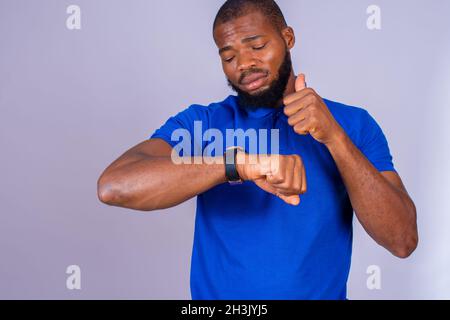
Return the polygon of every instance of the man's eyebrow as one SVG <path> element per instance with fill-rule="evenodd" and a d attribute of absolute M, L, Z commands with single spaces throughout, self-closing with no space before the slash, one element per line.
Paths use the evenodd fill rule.
<path fill-rule="evenodd" d="M 250 36 L 252 37 L 245 38 L 241 40 L 241 43 L 245 43 L 250 42 L 259 38 L 263 37 L 263 35 L 256 35 L 254 36 Z"/>
<path fill-rule="evenodd" d="M 248 37 L 241 40 L 241 42 L 242 44 L 247 43 L 253 41 L 262 37 L 264 37 L 264 35 L 257 35 L 249 37 Z M 232 48 L 232 46 L 225 46 L 219 50 L 219 54 L 220 54 L 225 51 L 231 50 Z"/>

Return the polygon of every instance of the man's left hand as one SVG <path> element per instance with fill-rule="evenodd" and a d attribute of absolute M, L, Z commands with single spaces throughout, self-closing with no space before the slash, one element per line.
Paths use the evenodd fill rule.
<path fill-rule="evenodd" d="M 306 87 L 305 76 L 303 73 L 296 77 L 295 88 L 295 93 L 286 96 L 283 100 L 285 107 L 284 112 L 288 118 L 288 122 L 293 128 L 296 133 L 303 135 L 309 134 L 316 140 L 326 145 L 330 144 L 343 135 L 344 131 L 337 122 L 320 96 L 312 89 Z"/>

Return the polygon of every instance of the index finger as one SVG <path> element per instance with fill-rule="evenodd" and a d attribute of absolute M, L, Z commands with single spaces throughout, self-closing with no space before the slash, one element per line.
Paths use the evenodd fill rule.
<path fill-rule="evenodd" d="M 286 106 L 297 100 L 301 99 L 307 95 L 313 93 L 314 91 L 310 88 L 306 88 L 302 90 L 288 95 L 283 98 L 283 102 L 285 106 Z"/>

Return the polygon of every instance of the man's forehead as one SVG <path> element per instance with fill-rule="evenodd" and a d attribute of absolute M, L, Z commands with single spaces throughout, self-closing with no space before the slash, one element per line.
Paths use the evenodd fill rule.
<path fill-rule="evenodd" d="M 236 41 L 241 41 L 244 39 L 256 36 L 257 35 L 267 35 L 273 32 L 272 27 L 270 23 L 263 15 L 258 12 L 256 12 L 237 18 L 225 23 L 218 25 L 214 31 L 214 37 L 217 45 L 220 47 L 230 44 Z"/>

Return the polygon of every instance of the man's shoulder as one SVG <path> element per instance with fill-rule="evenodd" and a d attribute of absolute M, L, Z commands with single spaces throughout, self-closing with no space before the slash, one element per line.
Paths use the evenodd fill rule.
<path fill-rule="evenodd" d="M 323 99 L 325 103 L 335 119 L 348 134 L 353 135 L 362 135 L 364 130 L 369 130 L 375 125 L 375 121 L 366 109 L 359 106 L 354 106 L 334 101 L 327 99 Z"/>
<path fill-rule="evenodd" d="M 357 106 L 350 105 L 339 102 L 334 101 L 324 98 L 323 99 L 324 101 L 327 106 L 332 114 L 337 116 L 344 117 L 356 117 L 361 116 L 366 114 L 368 112 L 364 108 Z"/>
<path fill-rule="evenodd" d="M 342 103 L 323 98 L 324 101 L 330 111 L 337 120 L 348 121 L 354 122 L 359 120 L 363 120 L 369 115 L 368 111 L 364 108 L 359 106 L 355 106 Z"/>
<path fill-rule="evenodd" d="M 230 95 L 224 99 L 220 101 L 216 101 L 205 104 L 193 104 L 188 107 L 188 109 L 199 110 L 208 110 L 213 111 L 220 108 L 227 107 L 234 107 L 236 104 L 236 96 Z"/>
<path fill-rule="evenodd" d="M 223 100 L 215 102 L 212 102 L 208 104 L 193 104 L 189 105 L 186 109 L 182 110 L 181 113 L 187 115 L 187 114 L 195 116 L 205 116 L 209 114 L 213 114 L 217 111 L 230 109 L 234 109 L 236 105 L 236 96 L 230 95 Z"/>

